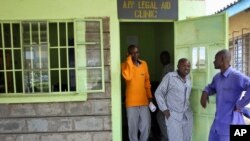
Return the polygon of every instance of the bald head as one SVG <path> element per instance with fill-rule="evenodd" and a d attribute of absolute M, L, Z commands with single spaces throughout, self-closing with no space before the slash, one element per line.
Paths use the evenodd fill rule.
<path fill-rule="evenodd" d="M 216 56 L 219 55 L 217 56 L 222 55 L 223 58 L 225 58 L 225 60 L 229 65 L 231 60 L 231 55 L 229 51 L 226 49 L 222 49 L 224 50 L 219 50 L 221 51 L 217 52 Z"/>
<path fill-rule="evenodd" d="M 231 55 L 229 51 L 225 49 L 218 51 L 215 56 L 215 58 L 214 65 L 216 69 L 221 69 L 221 71 L 225 71 L 230 65 L 231 57 Z"/>

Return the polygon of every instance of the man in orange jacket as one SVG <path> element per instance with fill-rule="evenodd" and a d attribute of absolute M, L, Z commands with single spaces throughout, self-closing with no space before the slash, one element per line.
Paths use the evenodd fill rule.
<path fill-rule="evenodd" d="M 150 112 L 148 106 L 152 98 L 152 96 L 150 88 L 151 88 L 148 69 L 147 64 L 145 61 L 139 59 L 139 51 L 138 47 L 134 45 L 130 45 L 128 48 L 128 56 L 126 60 L 122 64 L 122 75 L 126 82 L 126 106 L 128 123 L 128 127 L 129 137 L 130 141 L 147 141 L 150 133 L 151 121 Z M 140 137 L 138 140 L 138 129 L 140 132 Z"/>

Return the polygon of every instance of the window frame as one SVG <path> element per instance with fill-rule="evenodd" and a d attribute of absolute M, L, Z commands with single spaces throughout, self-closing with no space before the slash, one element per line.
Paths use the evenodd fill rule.
<path fill-rule="evenodd" d="M 104 58 L 103 35 L 103 23 L 102 18 L 90 18 L 92 19 L 87 19 L 53 20 L 42 20 L 42 21 L 47 23 L 47 36 L 49 33 L 48 24 L 54 22 L 59 22 L 61 21 L 66 23 L 69 22 L 73 22 L 74 32 L 74 39 L 75 39 L 78 38 L 76 33 L 80 31 L 76 28 L 76 24 L 79 22 L 83 23 L 92 22 L 99 22 L 100 46 L 100 57 L 101 65 L 102 66 L 98 67 L 101 71 L 101 89 L 95 90 L 89 90 L 86 88 L 87 86 L 88 80 L 87 76 L 86 78 L 77 76 L 81 74 L 79 70 L 81 70 L 85 72 L 83 73 L 87 73 L 88 69 L 94 68 L 92 67 L 86 67 L 88 66 L 81 68 L 79 65 L 79 58 L 77 58 L 77 54 L 78 50 L 79 50 L 78 45 L 85 45 L 85 51 L 87 50 L 86 45 L 92 44 L 96 44 L 97 43 L 89 42 L 84 42 L 80 44 L 75 40 L 74 40 L 75 54 L 75 78 L 76 88 L 75 92 L 57 92 L 59 93 L 54 92 L 32 93 L 25 93 L 25 90 L 23 90 L 23 93 L 1 93 L 0 96 L 0 103 L 30 103 L 53 102 L 76 101 L 86 101 L 87 99 L 87 94 L 90 93 L 98 93 L 105 92 L 105 78 L 104 73 L 105 75 L 104 69 L 105 71 L 104 64 Z M 3 26 L 3 22 L 11 25 L 15 23 L 19 24 L 21 29 L 21 27 L 23 22 L 41 22 L 41 20 L 31 20 L 25 21 L 20 20 L 16 21 L 0 21 L 0 26 L 4 27 Z M 23 54 L 23 50 L 22 37 L 20 37 L 21 57 L 23 61 L 23 59 L 24 55 Z M 24 82 L 24 69 L 23 62 L 22 63 L 22 78 Z M 5 53 L 3 53 L 3 60 L 5 63 Z M 50 72 L 51 66 L 48 65 L 48 70 L 50 74 Z M 0 34 L 2 34 L 2 40 L 3 38 L 3 34 L 4 32 L 2 27 L 2 31 Z M 23 32 L 20 28 L 20 36 L 22 36 Z M 88 59 L 86 55 L 84 57 L 84 62 Z M 50 49 L 50 45 L 48 45 L 48 49 L 49 51 Z M 2 70 L 6 72 L 6 67 Z M 15 88 L 16 84 L 16 83 L 12 84 Z M 13 47 L 12 45 L 11 50 L 13 53 Z M 48 59 L 48 63 L 50 64 L 50 59 Z M 13 72 L 17 69 L 13 68 Z M 84 84 L 85 88 L 80 84 Z M 48 52 L 48 57 L 50 53 L 48 50 Z M 49 81 L 49 85 L 51 83 L 50 79 Z M 85 33 L 87 29 L 85 29 L 84 32 Z M 49 42 L 49 38 L 47 41 Z M 24 87 L 24 83 L 23 86 L 21 87 Z M 4 43 L 1 44 L 4 45 Z M 7 80 L 6 77 L 5 80 Z M 12 26 L 11 29 L 12 31 Z M 12 43 L 13 45 L 13 40 Z"/>

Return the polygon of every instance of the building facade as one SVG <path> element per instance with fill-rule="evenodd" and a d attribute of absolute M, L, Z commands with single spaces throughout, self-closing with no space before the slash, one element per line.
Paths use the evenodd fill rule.
<path fill-rule="evenodd" d="M 174 14 L 176 18 L 159 18 L 155 12 L 159 12 L 160 8 L 165 9 L 162 15 L 167 14 L 167 9 L 171 9 L 172 0 L 163 0 L 159 6 L 147 0 L 139 1 L 126 0 L 121 1 L 111 0 L 76 0 L 72 1 L 46 0 L 41 1 L 25 0 L 16 0 L 14 1 L 1 1 L 0 8 L 0 61 L 0 140 L 7 141 L 17 141 L 21 140 L 32 141 L 74 141 L 78 140 L 99 141 L 121 141 L 126 135 L 126 128 L 122 121 L 126 115 L 123 111 L 124 101 L 124 87 L 120 72 L 120 64 L 126 54 L 127 45 L 136 44 L 140 47 L 141 57 L 148 62 L 152 83 L 160 80 L 160 69 L 159 55 L 162 50 L 168 50 L 171 54 L 171 63 L 175 64 L 181 56 L 192 60 L 192 75 L 194 79 L 194 94 L 192 101 L 195 115 L 194 140 L 206 139 L 214 110 L 214 104 L 205 111 L 201 111 L 201 107 L 196 107 L 201 89 L 201 82 L 209 82 L 210 78 L 206 73 L 212 74 L 216 72 L 209 65 L 213 59 L 208 53 L 214 54 L 218 49 L 226 47 L 226 16 L 222 15 L 211 17 L 193 18 L 205 15 L 205 0 L 178 0 Z M 120 8 L 134 12 L 134 17 L 124 18 L 119 13 Z M 206 38 L 211 32 L 210 28 L 202 27 L 214 26 L 215 37 Z M 199 133 L 199 126 L 205 122 L 207 129 Z M 120 1 L 123 5 L 119 8 Z M 134 9 L 136 3 L 138 7 Z M 207 55 L 204 59 L 203 54 Z"/>

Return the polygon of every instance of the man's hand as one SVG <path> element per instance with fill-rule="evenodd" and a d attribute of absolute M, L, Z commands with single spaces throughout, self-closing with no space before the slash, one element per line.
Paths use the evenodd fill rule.
<path fill-rule="evenodd" d="M 201 106 L 204 108 L 206 108 L 207 104 L 208 102 L 209 104 L 209 98 L 208 94 L 204 91 L 203 91 L 200 101 Z"/>
<path fill-rule="evenodd" d="M 163 111 L 164 114 L 167 119 L 170 117 L 170 112 L 167 108 L 167 110 Z"/>

